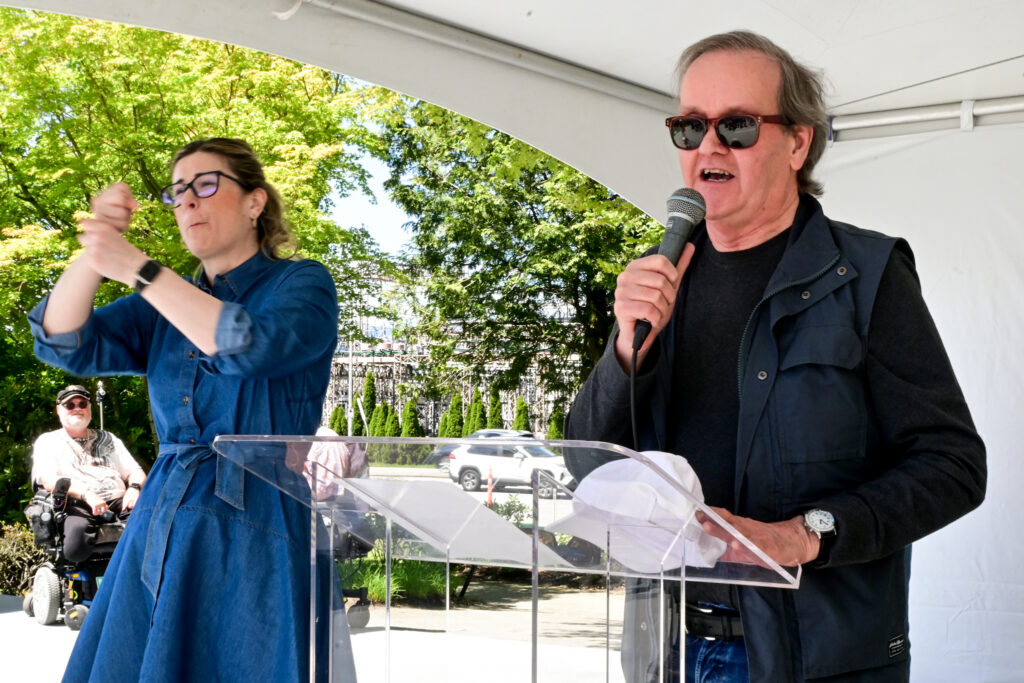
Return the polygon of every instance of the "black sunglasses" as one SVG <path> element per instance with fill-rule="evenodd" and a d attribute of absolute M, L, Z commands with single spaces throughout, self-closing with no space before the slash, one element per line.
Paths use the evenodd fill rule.
<path fill-rule="evenodd" d="M 90 406 L 90 402 L 84 399 L 69 399 L 61 404 L 64 408 L 68 410 L 79 409 L 84 409 Z"/>
<path fill-rule="evenodd" d="M 791 125 L 789 119 L 780 115 L 757 116 L 744 114 L 732 114 L 711 119 L 690 115 L 673 116 L 666 119 L 665 124 L 669 129 L 671 140 L 678 149 L 693 150 L 698 148 L 710 127 L 714 127 L 716 134 L 724 146 L 735 149 L 744 149 L 752 146 L 758 141 L 760 124 L 769 123 Z"/>
<path fill-rule="evenodd" d="M 174 208 L 180 206 L 187 191 L 191 188 L 196 198 L 207 198 L 213 196 L 218 191 L 220 177 L 225 177 L 235 182 L 245 190 L 249 189 L 245 183 L 236 177 L 220 171 L 212 171 L 196 174 L 191 182 L 186 183 L 178 181 L 167 186 L 161 191 L 161 198 L 164 203 Z"/>

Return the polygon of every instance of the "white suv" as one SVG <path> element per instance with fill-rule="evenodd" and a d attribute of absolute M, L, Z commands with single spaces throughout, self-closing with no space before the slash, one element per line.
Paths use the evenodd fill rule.
<path fill-rule="evenodd" d="M 569 488 L 574 488 L 575 481 L 565 466 L 563 457 L 542 446 L 530 443 L 518 444 L 505 443 L 501 444 L 487 443 L 485 439 L 482 443 L 458 446 L 449 456 L 449 477 L 468 491 L 476 491 L 492 476 L 496 485 L 506 486 L 511 485 L 530 486 L 532 470 L 538 469 L 546 473 L 559 483 Z M 542 478 L 538 493 L 543 497 L 552 497 L 555 487 Z"/>

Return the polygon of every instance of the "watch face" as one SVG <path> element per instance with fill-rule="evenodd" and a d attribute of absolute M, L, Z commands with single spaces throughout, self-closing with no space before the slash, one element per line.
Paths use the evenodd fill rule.
<path fill-rule="evenodd" d="M 818 509 L 814 509 L 805 513 L 805 521 L 810 528 L 820 533 L 834 530 L 834 518 L 832 514 L 824 510 Z"/>

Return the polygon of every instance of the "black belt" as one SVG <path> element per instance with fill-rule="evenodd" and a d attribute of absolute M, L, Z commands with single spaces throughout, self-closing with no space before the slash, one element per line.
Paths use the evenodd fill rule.
<path fill-rule="evenodd" d="M 687 634 L 704 638 L 729 641 L 743 638 L 742 620 L 735 610 L 721 608 L 703 607 L 687 604 L 685 608 L 685 622 Z"/>

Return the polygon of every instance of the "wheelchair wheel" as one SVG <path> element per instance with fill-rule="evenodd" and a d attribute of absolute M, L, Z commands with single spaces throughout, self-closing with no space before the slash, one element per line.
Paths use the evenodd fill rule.
<path fill-rule="evenodd" d="M 369 606 L 356 603 L 349 608 L 346 613 L 350 627 L 360 629 L 366 627 L 370 618 Z"/>
<path fill-rule="evenodd" d="M 31 592 L 24 596 L 22 606 L 24 613 L 30 617 L 34 617 L 33 596 Z"/>
<path fill-rule="evenodd" d="M 80 630 L 88 613 L 89 609 L 86 605 L 79 604 L 74 606 L 66 612 L 64 619 L 65 624 L 73 631 Z"/>
<path fill-rule="evenodd" d="M 45 566 L 40 568 L 35 572 L 32 595 L 32 603 L 35 619 L 42 625 L 47 625 L 55 623 L 62 601 L 60 582 L 56 574 L 50 567 Z"/>

